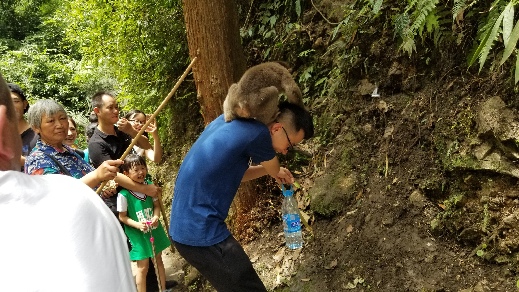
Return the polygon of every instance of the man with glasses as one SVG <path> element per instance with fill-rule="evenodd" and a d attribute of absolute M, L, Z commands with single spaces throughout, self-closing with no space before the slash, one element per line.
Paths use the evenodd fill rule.
<path fill-rule="evenodd" d="M 295 181 L 289 170 L 280 166 L 276 153 L 286 154 L 294 145 L 313 136 L 313 127 L 312 118 L 308 111 L 294 104 L 282 103 L 278 106 L 280 111 L 275 122 L 267 125 L 252 119 L 236 119 L 226 123 L 222 115 L 209 124 L 194 144 L 184 159 L 179 171 L 175 185 L 170 222 L 170 234 L 179 253 L 205 276 L 217 291 L 267 291 L 253 267 L 248 257 L 241 246 L 230 233 L 225 222 L 232 201 L 241 182 L 269 175 L 279 183 L 291 184 Z"/>

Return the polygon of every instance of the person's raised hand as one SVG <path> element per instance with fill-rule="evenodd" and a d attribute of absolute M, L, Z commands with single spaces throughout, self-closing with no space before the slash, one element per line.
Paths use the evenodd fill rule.
<path fill-rule="evenodd" d="M 157 131 L 156 119 L 153 119 L 151 123 L 150 123 L 146 129 L 146 132 L 151 133 L 153 133 Z"/>
<path fill-rule="evenodd" d="M 131 132 L 135 130 L 130 122 L 125 118 L 120 118 L 116 124 L 119 130 L 127 134 L 133 133 Z"/>

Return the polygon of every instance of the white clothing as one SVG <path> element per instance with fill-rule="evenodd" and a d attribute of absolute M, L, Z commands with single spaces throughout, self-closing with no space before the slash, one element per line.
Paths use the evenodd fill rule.
<path fill-rule="evenodd" d="M 125 196 L 120 193 L 118 193 L 117 202 L 117 211 L 120 212 L 127 212 L 128 208 L 128 202 Z M 137 198 L 143 200 L 145 200 L 147 196 L 143 193 L 138 192 L 134 191 L 129 191 Z M 154 197 L 156 198 L 152 198 L 154 202 L 158 200 L 158 197 Z"/>
<path fill-rule="evenodd" d="M 145 157 L 145 149 L 139 147 L 135 145 L 134 147 L 133 145 L 133 149 L 134 151 L 137 155 Z"/>
<path fill-rule="evenodd" d="M 125 235 L 119 223 L 111 211 L 93 190 L 80 181 L 68 176 L 55 174 L 31 176 L 20 172 L 10 171 L 0 171 L 0 221 L 4 225 L 0 230 L 2 237 L 0 244 L 0 291 L 54 292 L 69 291 L 121 292 L 136 291 L 135 282 L 133 278 Z"/>

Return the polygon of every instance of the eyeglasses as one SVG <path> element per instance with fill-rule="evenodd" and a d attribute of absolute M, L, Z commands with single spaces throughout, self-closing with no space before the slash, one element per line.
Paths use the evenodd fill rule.
<path fill-rule="evenodd" d="M 294 147 L 289 137 L 287 132 L 283 126 L 282 127 L 282 128 L 285 134 L 289 144 L 289 146 L 288 150 L 292 150 Z"/>

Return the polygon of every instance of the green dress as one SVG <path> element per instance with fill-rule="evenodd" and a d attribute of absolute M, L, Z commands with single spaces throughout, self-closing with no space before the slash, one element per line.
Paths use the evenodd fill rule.
<path fill-rule="evenodd" d="M 152 228 L 151 232 L 153 236 L 153 248 L 150 239 L 151 236 L 150 231 L 144 232 L 124 224 L 125 232 L 129 239 L 132 247 L 130 253 L 130 257 L 131 261 L 142 260 L 153 256 L 153 251 L 157 254 L 167 248 L 171 244 L 160 222 L 160 220 L 156 228 Z M 137 222 L 150 221 L 153 216 L 153 198 L 137 192 L 130 191 L 126 189 L 123 189 L 118 193 L 126 198 L 128 207 L 127 210 L 127 216 Z"/>

